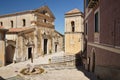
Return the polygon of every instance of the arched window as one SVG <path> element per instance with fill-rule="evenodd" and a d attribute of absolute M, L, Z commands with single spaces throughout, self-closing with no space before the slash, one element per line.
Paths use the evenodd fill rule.
<path fill-rule="evenodd" d="M 75 32 L 75 22 L 73 20 L 71 23 L 72 32 Z"/>
<path fill-rule="evenodd" d="M 43 14 L 45 15 L 47 12 L 46 10 L 43 10 L 42 13 Z"/>
<path fill-rule="evenodd" d="M 88 32 L 88 23 L 85 23 L 85 33 L 87 36 Z"/>
<path fill-rule="evenodd" d="M 13 21 L 11 19 L 10 23 L 11 21 L 11 26 L 13 29 Z"/>
<path fill-rule="evenodd" d="M 0 22 L 0 25 L 3 26 L 3 22 Z"/>
<path fill-rule="evenodd" d="M 23 19 L 23 26 L 26 26 L 26 21 L 27 20 Z"/>
<path fill-rule="evenodd" d="M 48 22 L 46 21 L 48 20 L 44 19 L 44 23 Z"/>

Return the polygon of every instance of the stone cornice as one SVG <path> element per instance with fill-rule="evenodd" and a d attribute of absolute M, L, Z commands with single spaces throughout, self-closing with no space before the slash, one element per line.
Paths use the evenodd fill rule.
<path fill-rule="evenodd" d="M 42 23 L 38 22 L 37 23 L 38 28 L 39 26 L 42 27 L 53 28 L 54 30 L 54 25 L 53 25 L 49 23 L 45 23 L 41 22 Z"/>
<path fill-rule="evenodd" d="M 37 14 L 37 19 L 47 19 L 49 21 L 53 22 L 54 20 L 55 19 L 48 16 L 38 13 L 35 13 L 36 16 Z"/>
<path fill-rule="evenodd" d="M 65 32 L 65 34 L 79 34 L 77 33 L 83 34 L 83 32 Z"/>
<path fill-rule="evenodd" d="M 106 50 L 112 52 L 120 54 L 120 48 L 118 48 L 111 46 L 105 45 L 98 43 L 99 44 L 95 43 L 89 42 L 88 43 L 87 45 L 95 47 Z"/>
<path fill-rule="evenodd" d="M 12 16 L 20 15 L 28 13 L 30 13 L 34 12 L 34 10 L 30 10 L 28 11 L 18 12 L 10 14 L 1 15 L 0 18 Z"/>

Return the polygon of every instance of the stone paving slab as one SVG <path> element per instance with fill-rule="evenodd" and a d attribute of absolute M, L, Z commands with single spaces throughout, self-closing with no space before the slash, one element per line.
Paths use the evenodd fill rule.
<path fill-rule="evenodd" d="M 17 75 L 17 76 L 12 77 L 5 80 L 26 80 L 22 78 L 24 77 L 22 77 Z"/>
<path fill-rule="evenodd" d="M 30 75 L 24 76 L 26 75 L 22 75 L 20 76 L 24 77 L 25 80 L 97 80 L 97 78 L 95 77 L 92 76 L 94 75 L 90 76 L 93 77 L 92 79 L 85 75 L 83 72 L 76 69 L 65 69 L 57 70 L 53 69 L 55 70 L 48 70 L 41 74 L 34 75 Z"/>
<path fill-rule="evenodd" d="M 74 67 L 73 64 L 71 65 L 70 66 L 68 61 L 67 64 L 65 63 L 52 64 L 48 64 L 48 61 L 50 57 L 51 59 L 52 55 L 47 55 L 47 56 L 36 58 L 38 59 L 34 59 L 34 63 L 30 63 L 32 62 L 29 60 L 24 62 L 20 62 L 15 64 L 13 64 L 0 68 L 0 77 L 1 77 L 8 80 L 96 80 L 95 77 L 92 76 L 94 75 L 90 75 L 90 77 L 93 77 L 93 79 L 89 79 L 89 77 L 82 71 L 75 69 L 75 65 Z M 35 65 L 45 68 L 43 69 L 45 69 L 45 73 L 37 75 L 23 76 L 19 75 L 21 76 L 18 76 L 20 71 L 28 66 L 25 66 L 29 64 L 36 66 Z M 55 56 L 58 55 L 57 53 Z M 45 65 L 46 64 L 48 65 Z"/>

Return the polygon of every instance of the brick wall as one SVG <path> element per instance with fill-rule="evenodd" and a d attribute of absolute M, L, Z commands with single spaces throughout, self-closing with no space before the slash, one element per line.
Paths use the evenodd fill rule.
<path fill-rule="evenodd" d="M 120 0 L 115 0 L 117 1 L 111 0 L 101 0 L 100 3 L 101 4 L 100 7 L 100 41 L 101 43 L 113 45 L 120 46 L 120 34 L 119 36 L 120 32 L 120 14 L 119 16 L 120 11 L 119 4 L 120 4 Z"/>

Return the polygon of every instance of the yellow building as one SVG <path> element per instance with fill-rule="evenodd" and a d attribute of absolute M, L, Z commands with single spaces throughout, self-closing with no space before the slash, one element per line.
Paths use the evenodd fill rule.
<path fill-rule="evenodd" d="M 82 51 L 83 49 L 83 34 L 84 30 L 83 23 L 83 14 L 80 10 L 76 9 L 74 9 L 66 13 L 65 14 L 65 53 L 69 55 L 76 54 Z"/>

